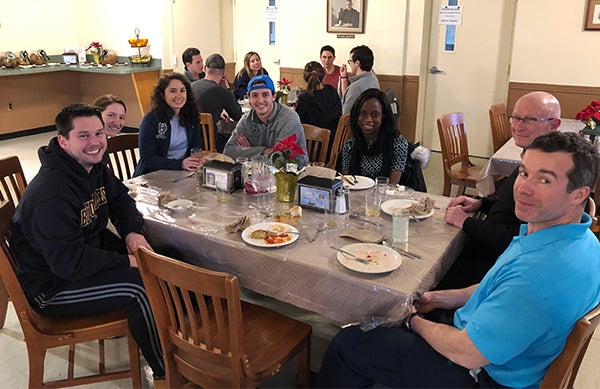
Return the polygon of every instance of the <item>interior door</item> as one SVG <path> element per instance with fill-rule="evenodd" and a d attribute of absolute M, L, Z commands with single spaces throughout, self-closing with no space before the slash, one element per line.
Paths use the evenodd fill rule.
<path fill-rule="evenodd" d="M 423 144 L 435 150 L 440 150 L 440 145 L 436 121 L 442 114 L 457 111 L 464 112 L 469 146 L 469 154 L 477 156 L 490 156 L 492 152 L 492 140 L 488 112 L 490 105 L 497 102 L 506 102 L 509 76 L 510 53 L 512 48 L 513 24 L 516 0 L 460 0 L 459 5 L 463 8 L 462 25 L 456 26 L 455 44 L 454 51 L 445 51 L 446 25 L 438 25 L 438 14 L 441 6 L 448 5 L 448 0 L 432 0 L 430 36 L 426 80 L 424 115 Z"/>

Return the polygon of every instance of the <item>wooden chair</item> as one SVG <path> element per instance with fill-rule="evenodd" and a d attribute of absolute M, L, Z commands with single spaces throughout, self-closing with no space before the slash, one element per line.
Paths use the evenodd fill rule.
<path fill-rule="evenodd" d="M 321 162 L 326 163 L 327 161 L 328 150 L 330 135 L 330 130 L 312 125 L 308 124 L 302 124 L 307 144 L 307 151 L 309 159 L 309 162 Z"/>
<path fill-rule="evenodd" d="M 283 363 L 298 355 L 298 384 L 302 387 L 309 386 L 310 366 L 310 339 L 312 328 L 308 325 L 294 320 L 262 307 L 240 301 L 238 279 L 233 275 L 207 270 L 151 252 L 141 247 L 135 253 L 156 321 L 164 354 L 167 386 L 173 388 L 182 386 L 183 377 L 202 387 L 255 387 L 279 371 Z"/>
<path fill-rule="evenodd" d="M 138 141 L 139 137 L 139 133 L 122 133 L 108 139 L 107 143 L 108 165 L 109 169 L 122 181 L 132 178 L 134 171 L 139 159 L 139 146 Z"/>
<path fill-rule="evenodd" d="M 492 132 L 494 153 L 499 150 L 512 136 L 511 129 L 506 110 L 506 106 L 503 102 L 498 104 L 494 104 L 490 107 L 489 112 L 490 123 Z"/>
<path fill-rule="evenodd" d="M 213 152 L 217 152 L 216 146 L 215 131 L 213 118 L 211 113 L 200 113 L 200 125 L 202 129 L 203 134 L 204 148 L 205 151 Z"/>
<path fill-rule="evenodd" d="M 0 274 L 8 291 L 20 322 L 28 352 L 29 364 L 29 388 L 38 388 L 42 387 L 55 388 L 79 385 L 130 378 L 135 389 L 141 387 L 140 361 L 138 347 L 129 332 L 127 319 L 123 310 L 93 317 L 69 319 L 48 318 L 37 314 L 31 307 L 16 276 L 16 264 L 10 253 L 8 244 L 10 222 L 15 209 L 10 201 L 4 201 L 0 206 Z M 97 374 L 74 377 L 75 344 L 99 340 L 99 365 Z M 130 364 L 130 369 L 107 372 L 105 366 L 104 339 L 125 336 L 128 340 Z M 47 350 L 54 347 L 69 346 L 67 375 L 62 378 L 54 381 L 44 382 L 44 363 Z"/>
<path fill-rule="evenodd" d="M 17 156 L 11 156 L 0 159 L 0 201 L 11 201 L 15 208 L 22 195 L 27 184 L 20 162 Z M 4 328 L 8 306 L 9 296 L 0 276 L 0 328 Z"/>
<path fill-rule="evenodd" d="M 336 165 L 343 146 L 346 141 L 352 136 L 352 132 L 350 128 L 349 121 L 349 114 L 345 114 L 340 117 L 336 130 L 331 148 L 329 152 L 329 158 L 326 166 L 332 169 L 336 169 Z"/>
<path fill-rule="evenodd" d="M 567 339 L 564 349 L 552 363 L 549 368 L 539 388 L 572 388 L 581 363 L 590 342 L 592 336 L 595 330 L 600 323 L 600 304 L 577 322 Z"/>
<path fill-rule="evenodd" d="M 462 112 L 443 114 L 437 121 L 438 130 L 442 152 L 444 179 L 443 196 L 450 196 L 451 188 L 452 184 L 458 185 L 457 196 L 464 194 L 466 187 L 474 187 L 482 167 L 472 164 L 469 158 L 467 139 L 464 117 Z"/>

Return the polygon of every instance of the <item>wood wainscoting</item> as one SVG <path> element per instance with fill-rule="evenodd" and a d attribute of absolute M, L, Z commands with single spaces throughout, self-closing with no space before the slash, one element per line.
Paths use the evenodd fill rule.
<path fill-rule="evenodd" d="M 561 117 L 575 119 L 576 114 L 587 106 L 592 101 L 596 100 L 600 101 L 600 87 L 594 87 L 571 85 L 548 84 L 534 83 L 510 82 L 507 100 L 507 112 L 511 113 L 516 102 L 520 97 L 530 92 L 537 91 L 544 91 L 553 94 L 559 101 L 561 105 Z"/>
<path fill-rule="evenodd" d="M 380 84 L 381 91 L 385 91 L 389 88 L 393 89 L 399 102 L 400 108 L 399 127 L 403 136 L 408 140 L 414 142 L 415 140 L 418 102 L 419 84 L 419 76 L 415 75 L 397 75 L 377 74 Z M 288 79 L 292 81 L 292 86 L 306 88 L 306 83 L 303 78 L 303 69 L 280 67 L 280 76 Z"/>

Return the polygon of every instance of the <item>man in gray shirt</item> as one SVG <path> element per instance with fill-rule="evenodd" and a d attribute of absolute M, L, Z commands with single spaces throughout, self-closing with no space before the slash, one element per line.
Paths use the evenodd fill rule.
<path fill-rule="evenodd" d="M 362 45 L 353 48 L 350 52 L 350 56 L 347 62 L 350 67 L 350 73 L 355 75 L 350 79 L 349 73 L 345 64 L 341 66 L 340 75 L 342 97 L 342 114 L 349 114 L 353 104 L 356 99 L 364 90 L 372 88 L 380 88 L 379 82 L 376 76 L 371 70 L 374 62 L 374 56 L 372 51 L 368 46 Z"/>
<path fill-rule="evenodd" d="M 212 114 L 215 131 L 217 128 L 217 123 L 221 118 L 225 121 L 238 121 L 242 115 L 242 111 L 234 96 L 232 91 L 229 89 L 229 85 L 224 73 L 225 66 L 225 62 L 222 56 L 218 54 L 212 54 L 206 59 L 204 69 L 206 74 L 205 78 L 192 82 L 191 87 L 199 111 Z M 230 136 L 216 132 L 215 137 L 217 151 L 221 153 Z"/>
<path fill-rule="evenodd" d="M 300 169 L 308 163 L 306 140 L 301 122 L 296 112 L 290 108 L 275 101 L 276 97 L 275 89 L 272 79 L 267 75 L 258 75 L 251 79 L 247 88 L 250 103 L 252 108 L 250 112 L 242 117 L 225 146 L 223 153 L 235 159 L 241 156 L 250 157 L 261 154 L 268 148 L 272 148 L 277 142 L 296 134 L 296 143 L 303 149 L 304 154 L 297 156 L 300 161 Z"/>

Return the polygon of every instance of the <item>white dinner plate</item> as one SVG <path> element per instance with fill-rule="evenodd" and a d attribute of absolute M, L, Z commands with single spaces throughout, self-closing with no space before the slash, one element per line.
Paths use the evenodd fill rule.
<path fill-rule="evenodd" d="M 345 175 L 347 176 L 342 176 L 344 177 L 351 182 L 353 182 L 353 177 L 355 177 L 357 182 L 353 185 L 349 184 L 346 180 L 343 180 L 344 186 L 352 190 L 361 190 L 368 189 L 374 186 L 375 183 L 374 180 L 368 177 L 363 176 L 359 176 Z"/>
<path fill-rule="evenodd" d="M 174 212 L 182 212 L 190 208 L 193 204 L 193 202 L 189 200 L 185 199 L 178 199 L 170 202 L 166 204 L 167 208 Z"/>
<path fill-rule="evenodd" d="M 285 223 L 273 222 L 264 222 L 252 225 L 246 228 L 242 233 L 242 239 L 247 243 L 254 246 L 261 247 L 279 247 L 283 246 L 288 245 L 296 241 L 299 237 L 298 230 L 294 227 L 290 225 Z M 251 236 L 252 232 L 260 229 L 265 230 L 277 230 L 281 229 L 282 232 L 288 231 L 291 232 L 296 232 L 292 234 L 289 234 L 290 240 L 280 243 L 275 243 L 271 244 L 264 241 L 264 239 L 252 239 Z"/>
<path fill-rule="evenodd" d="M 362 243 L 357 243 L 344 246 L 342 249 L 361 258 L 370 259 L 370 263 L 362 263 L 339 251 L 337 253 L 337 259 L 340 264 L 349 269 L 363 273 L 375 274 L 389 272 L 394 270 L 401 266 L 402 262 L 402 258 L 400 254 L 391 248 L 376 244 Z"/>
<path fill-rule="evenodd" d="M 393 214 L 396 209 L 407 208 L 414 204 L 418 203 L 418 201 L 406 199 L 393 199 L 385 201 L 381 205 L 381 210 L 385 213 L 389 215 L 393 215 Z M 416 219 L 424 219 L 429 217 L 434 214 L 434 209 L 431 209 L 431 211 L 424 215 L 410 215 Z"/>

